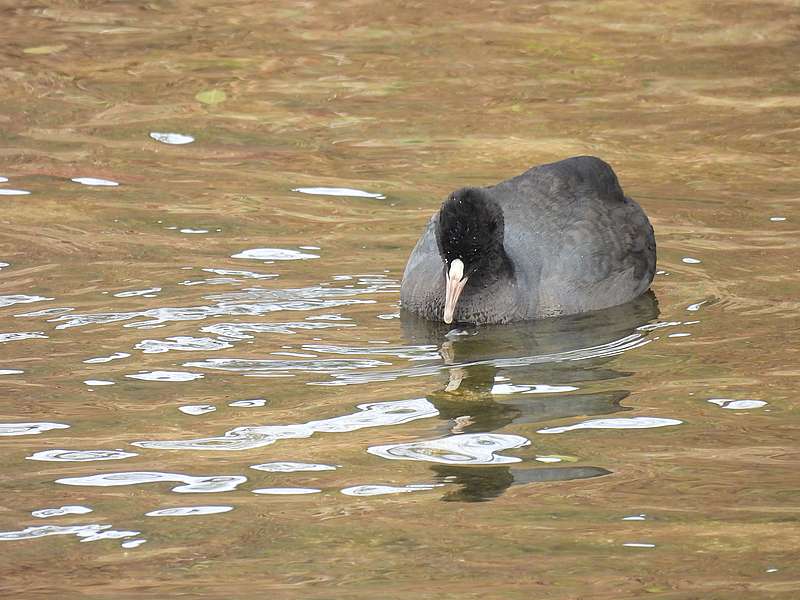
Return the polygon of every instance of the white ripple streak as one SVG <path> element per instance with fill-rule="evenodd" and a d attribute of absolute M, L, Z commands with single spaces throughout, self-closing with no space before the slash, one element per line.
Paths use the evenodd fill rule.
<path fill-rule="evenodd" d="M 112 525 L 89 524 L 85 525 L 61 526 L 51 525 L 28 527 L 19 531 L 0 532 L 0 541 L 7 541 L 24 540 L 55 535 L 75 535 L 85 542 L 97 541 L 103 539 L 118 539 L 136 536 L 141 533 L 137 531 L 123 531 L 110 529 Z"/>
<path fill-rule="evenodd" d="M 760 408 L 769 404 L 765 401 L 748 399 L 748 400 L 725 399 L 721 398 L 717 398 L 715 399 L 709 399 L 708 402 L 715 404 L 724 409 L 741 410 L 753 409 Z"/>
<path fill-rule="evenodd" d="M 71 181 L 85 185 L 90 186 L 105 186 L 112 187 L 119 186 L 119 183 L 115 181 L 100 178 L 86 177 L 79 177 L 75 178 L 72 178 Z"/>
<path fill-rule="evenodd" d="M 182 474 L 157 472 L 118 472 L 82 477 L 63 478 L 56 480 L 56 483 L 75 486 L 94 486 L 105 487 L 167 482 L 180 482 L 184 485 L 173 487 L 172 491 L 183 493 L 206 493 L 223 492 L 235 490 L 237 486 L 247 481 L 245 476 L 217 476 L 199 477 Z"/>
<path fill-rule="evenodd" d="M 3 343 L 13 341 L 18 341 L 30 339 L 46 339 L 49 337 L 43 333 L 45 332 L 12 332 L 8 333 L 0 333 L 0 343 Z"/>
<path fill-rule="evenodd" d="M 251 465 L 249 468 L 267 472 L 292 472 L 315 471 L 321 471 L 336 470 L 335 466 L 325 464 L 292 462 L 287 461 L 285 462 L 276 462 Z"/>
<path fill-rule="evenodd" d="M 683 421 L 668 418 L 646 417 L 634 417 L 630 418 L 616 418 L 598 419 L 590 420 L 567 426 L 555 427 L 538 430 L 537 433 L 544 434 L 554 434 L 583 429 L 638 429 L 655 428 L 667 426 L 680 425 Z"/>
<path fill-rule="evenodd" d="M 155 517 L 166 516 L 192 516 L 216 514 L 228 512 L 234 509 L 232 506 L 218 505 L 211 505 L 207 506 L 181 507 L 176 507 L 156 510 L 145 513 L 145 516 Z"/>
<path fill-rule="evenodd" d="M 343 494 L 350 496 L 357 496 L 361 497 L 415 492 L 422 491 L 428 491 L 445 484 L 411 484 L 404 486 L 396 486 L 371 484 L 373 485 L 361 485 L 344 488 L 339 491 Z"/>
<path fill-rule="evenodd" d="M 208 337 L 200 338 L 189 336 L 174 336 L 169 337 L 164 340 L 152 339 L 145 339 L 135 345 L 135 348 L 141 350 L 146 354 L 162 353 L 172 351 L 211 351 L 230 348 L 233 346 L 229 343 Z"/>
<path fill-rule="evenodd" d="M 150 381 L 181 382 L 185 382 L 203 378 L 204 376 L 201 374 L 187 372 L 171 371 L 153 371 L 141 373 L 125 375 L 129 378 Z"/>
<path fill-rule="evenodd" d="M 261 260 L 267 261 L 284 260 L 303 260 L 320 258 L 317 254 L 305 253 L 293 250 L 272 248 L 256 248 L 245 250 L 231 256 L 231 258 Z"/>
<path fill-rule="evenodd" d="M 0 307 L 4 307 L 19 304 L 24 304 L 52 300 L 55 298 L 39 296 L 25 295 L 18 294 L 16 295 L 4 295 L 0 296 Z"/>
<path fill-rule="evenodd" d="M 337 433 L 354 431 L 365 428 L 396 425 L 423 418 L 435 417 L 440 413 L 425 397 L 410 400 L 370 403 L 358 405 L 359 412 L 323 420 L 312 421 L 302 424 L 277 425 L 238 427 L 218 437 L 167 441 L 145 441 L 133 442 L 134 446 L 157 449 L 238 451 L 254 449 L 272 444 L 281 439 L 298 439 L 307 438 L 318 432 Z"/>
<path fill-rule="evenodd" d="M 488 433 L 456 435 L 438 439 L 400 444 L 373 446 L 367 449 L 370 454 L 393 460 L 412 460 L 448 464 L 504 464 L 521 462 L 521 458 L 496 455 L 495 452 L 526 446 L 531 443 L 527 438 L 515 435 Z"/>
<path fill-rule="evenodd" d="M 51 449 L 37 452 L 25 458 L 29 460 L 45 461 L 64 462 L 84 462 L 108 460 L 118 460 L 138 456 L 137 453 L 126 452 L 119 450 L 77 450 Z"/>
<path fill-rule="evenodd" d="M 385 199 L 385 195 L 378 193 L 374 193 L 356 189 L 348 188 L 324 187 L 304 187 L 302 188 L 295 188 L 291 191 L 313 195 L 324 195 L 344 197 L 362 197 L 380 199 Z"/>
<path fill-rule="evenodd" d="M 31 435 L 39 434 L 49 430 L 70 428 L 69 425 L 59 423 L 41 422 L 34 422 L 32 423 L 0 423 L 0 436 L 8 436 Z"/>
<path fill-rule="evenodd" d="M 182 145 L 194 142 L 195 138 L 189 135 L 171 132 L 150 132 L 150 137 L 155 140 L 162 143 L 172 145 Z"/>
<path fill-rule="evenodd" d="M 63 516 L 73 514 L 85 514 L 93 512 L 91 508 L 78 505 L 67 505 L 56 508 L 51 508 L 32 511 L 31 516 L 38 518 L 48 518 L 58 516 Z"/>

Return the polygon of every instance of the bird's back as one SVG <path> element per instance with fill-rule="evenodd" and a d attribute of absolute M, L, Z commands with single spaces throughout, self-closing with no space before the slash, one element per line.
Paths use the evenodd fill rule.
<path fill-rule="evenodd" d="M 648 288 L 655 270 L 655 241 L 652 228 L 645 214 L 636 202 L 625 196 L 611 167 L 597 157 L 581 156 L 535 167 L 518 176 L 485 189 L 503 208 L 506 224 L 505 247 L 514 262 L 520 283 L 532 291 L 526 319 L 589 311 L 616 305 L 635 298 Z"/>

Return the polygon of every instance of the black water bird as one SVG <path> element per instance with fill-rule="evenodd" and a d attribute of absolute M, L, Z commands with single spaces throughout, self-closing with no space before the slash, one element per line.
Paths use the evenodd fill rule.
<path fill-rule="evenodd" d="M 625 196 L 611 167 L 596 157 L 580 156 L 532 168 L 523 174 L 493 186 L 463 188 L 451 194 L 430 221 L 408 260 L 401 286 L 401 307 L 426 319 L 484 324 L 509 322 L 588 312 L 625 303 L 645 293 L 653 279 L 656 262 L 656 245 L 652 226 L 639 204 Z"/>

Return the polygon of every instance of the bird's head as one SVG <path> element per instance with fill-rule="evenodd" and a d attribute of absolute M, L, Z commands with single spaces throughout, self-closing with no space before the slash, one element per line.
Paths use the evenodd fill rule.
<path fill-rule="evenodd" d="M 446 287 L 443 319 L 445 323 L 452 323 L 457 302 L 469 280 L 471 287 L 479 288 L 498 277 L 497 269 L 504 264 L 505 253 L 503 248 L 504 222 L 502 208 L 481 188 L 463 188 L 451 194 L 440 208 L 436 230 L 437 245 L 444 264 Z"/>

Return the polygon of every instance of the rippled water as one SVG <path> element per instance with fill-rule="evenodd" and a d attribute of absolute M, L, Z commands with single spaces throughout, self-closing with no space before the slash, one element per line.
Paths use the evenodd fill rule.
<path fill-rule="evenodd" d="M 800 287 L 798 4 L 790 0 L 767 3 L 523 2 L 390 4 L 345 2 L 79 4 L 19 5 L 2 9 L 5 46 L 0 54 L 0 193 L 4 226 L 0 232 L 0 441 L 3 451 L 0 580 L 2 597 L 227 598 L 796 598 L 800 583 L 797 543 Z M 579 154 L 597 154 L 613 164 L 625 189 L 645 207 L 657 231 L 660 267 L 651 294 L 610 311 L 512 326 L 451 328 L 400 314 L 399 284 L 406 258 L 428 218 L 447 193 L 461 186 L 495 183 L 537 164 Z"/>

